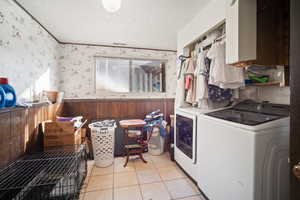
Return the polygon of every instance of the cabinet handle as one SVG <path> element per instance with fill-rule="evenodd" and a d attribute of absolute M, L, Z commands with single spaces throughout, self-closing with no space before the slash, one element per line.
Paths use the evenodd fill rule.
<path fill-rule="evenodd" d="M 233 6 L 236 2 L 238 0 L 232 0 L 230 4 L 230 6 Z"/>

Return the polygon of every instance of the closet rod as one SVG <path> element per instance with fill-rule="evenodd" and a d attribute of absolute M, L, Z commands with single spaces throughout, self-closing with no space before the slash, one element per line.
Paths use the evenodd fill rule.
<path fill-rule="evenodd" d="M 223 23 L 209 31 L 204 35 L 198 39 L 195 43 L 199 43 L 206 39 L 207 37 L 207 35 L 212 34 L 210 33 L 220 30 L 218 31 L 222 30 L 221 31 L 225 30 L 225 26 L 226 24 L 224 21 Z"/>
<path fill-rule="evenodd" d="M 220 40 L 224 39 L 226 36 L 226 34 L 224 34 L 218 38 L 214 40 L 214 43 L 219 41 Z"/>
<path fill-rule="evenodd" d="M 225 38 L 226 36 L 226 34 L 223 35 L 216 39 L 211 43 L 202 48 L 204 50 L 208 49 L 215 43 Z"/>

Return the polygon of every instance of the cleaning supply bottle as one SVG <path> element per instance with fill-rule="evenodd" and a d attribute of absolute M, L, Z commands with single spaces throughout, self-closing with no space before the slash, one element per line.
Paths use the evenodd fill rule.
<path fill-rule="evenodd" d="M 5 107 L 11 107 L 16 106 L 16 102 L 17 100 L 15 91 L 12 86 L 11 87 L 8 83 L 8 79 L 6 78 L 0 78 L 0 87 L 4 90 L 5 94 Z"/>
<path fill-rule="evenodd" d="M 1 108 L 5 107 L 6 97 L 6 95 L 3 89 L 2 88 L 1 86 L 0 89 L 0 108 Z"/>

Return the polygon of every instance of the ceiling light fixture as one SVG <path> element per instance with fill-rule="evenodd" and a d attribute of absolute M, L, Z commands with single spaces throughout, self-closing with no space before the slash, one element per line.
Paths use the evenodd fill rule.
<path fill-rule="evenodd" d="M 121 6 L 122 0 L 102 0 L 103 7 L 109 12 L 115 12 L 119 10 Z"/>

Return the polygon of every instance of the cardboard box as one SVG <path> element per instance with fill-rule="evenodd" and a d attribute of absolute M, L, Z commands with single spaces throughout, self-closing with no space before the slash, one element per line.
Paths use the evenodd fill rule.
<path fill-rule="evenodd" d="M 81 135 L 82 139 L 85 139 L 86 135 L 86 128 L 81 128 Z"/>
<path fill-rule="evenodd" d="M 47 136 L 67 135 L 72 134 L 76 131 L 76 128 L 74 126 L 74 122 L 61 122 L 45 121 L 44 124 L 44 135 Z"/>
<path fill-rule="evenodd" d="M 80 129 L 71 134 L 63 135 L 58 135 L 44 136 L 44 147 L 58 146 L 75 145 L 80 145 L 81 143 L 81 133 Z"/>
<path fill-rule="evenodd" d="M 43 123 L 44 139 L 44 147 L 60 146 L 73 145 L 77 145 L 81 144 L 82 140 L 81 141 L 82 135 L 82 130 L 80 129 L 77 130 L 74 126 L 74 122 L 58 122 L 46 121 Z"/>

